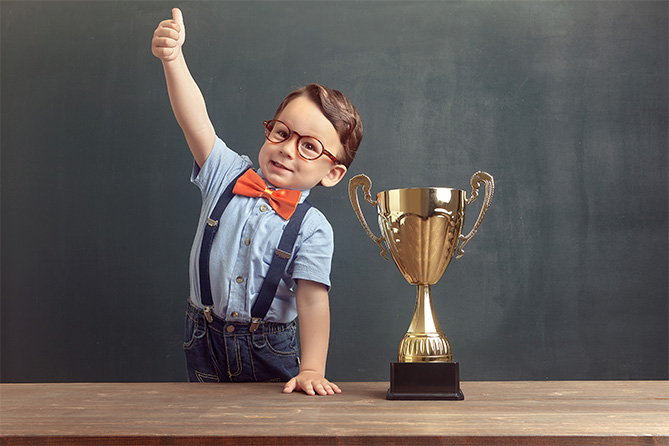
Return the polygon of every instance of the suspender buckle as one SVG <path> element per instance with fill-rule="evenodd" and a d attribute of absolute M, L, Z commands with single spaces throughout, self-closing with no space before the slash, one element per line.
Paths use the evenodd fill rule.
<path fill-rule="evenodd" d="M 217 226 L 219 222 L 218 221 L 213 219 L 209 217 L 208 216 L 206 222 L 208 226 L 215 227 Z"/>
<path fill-rule="evenodd" d="M 275 250 L 275 254 L 279 257 L 283 259 L 288 259 L 291 257 L 291 253 L 284 251 L 278 248 Z"/>
<path fill-rule="evenodd" d="M 212 308 L 211 306 L 206 306 L 204 309 L 204 314 L 206 319 L 209 323 L 213 323 Z"/>
<path fill-rule="evenodd" d="M 252 318 L 252 322 L 249 329 L 249 332 L 254 333 L 259 327 L 259 326 L 262 322 L 262 318 Z"/>

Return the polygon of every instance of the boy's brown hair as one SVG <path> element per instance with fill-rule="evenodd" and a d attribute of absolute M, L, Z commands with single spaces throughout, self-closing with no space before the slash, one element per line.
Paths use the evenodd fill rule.
<path fill-rule="evenodd" d="M 326 118 L 332 123 L 338 134 L 344 149 L 343 159 L 338 160 L 347 168 L 351 165 L 362 139 L 362 122 L 357 110 L 347 97 L 339 91 L 317 84 L 310 84 L 290 93 L 283 101 L 278 108 L 275 114 L 275 118 L 279 115 L 292 100 L 298 97 L 304 96 L 308 98 L 318 105 Z"/>

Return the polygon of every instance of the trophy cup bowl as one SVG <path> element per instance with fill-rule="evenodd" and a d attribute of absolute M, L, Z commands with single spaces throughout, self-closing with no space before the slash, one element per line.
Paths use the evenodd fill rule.
<path fill-rule="evenodd" d="M 464 247 L 477 231 L 492 199 L 494 184 L 492 176 L 484 172 L 476 172 L 471 179 L 472 193 L 468 199 L 464 190 L 436 187 L 393 189 L 380 192 L 374 201 L 371 196 L 371 180 L 365 175 L 357 175 L 349 181 L 349 197 L 354 210 L 367 234 L 381 249 L 381 255 L 387 260 L 387 251 L 391 255 L 397 267 L 408 282 L 417 287 L 415 309 L 409 328 L 400 343 L 397 363 L 391 363 L 391 387 L 388 393 L 388 399 L 464 399 L 459 387 L 459 370 L 458 363 L 453 362 L 450 343 L 438 324 L 432 303 L 431 286 L 437 283 L 455 255 L 459 259 L 464 253 Z M 485 185 L 485 196 L 478 218 L 471 231 L 466 235 L 461 234 L 467 207 L 476 200 L 481 183 Z M 376 237 L 367 224 L 358 202 L 357 189 L 362 186 L 366 202 L 376 207 L 381 237 Z"/>

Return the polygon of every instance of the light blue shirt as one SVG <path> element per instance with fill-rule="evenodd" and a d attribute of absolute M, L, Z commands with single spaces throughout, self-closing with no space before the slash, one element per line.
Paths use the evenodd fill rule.
<path fill-rule="evenodd" d="M 235 195 L 222 215 L 219 228 L 212 246 L 210 260 L 211 287 L 215 314 L 228 321 L 251 322 L 251 309 L 258 294 L 287 221 L 278 215 L 264 198 L 253 198 Z M 334 247 L 332 227 L 321 212 L 312 206 L 305 216 L 284 275 L 265 320 L 270 322 L 287 323 L 295 319 L 297 315 L 294 287 L 296 279 L 306 279 L 325 284 L 329 289 L 331 261 Z M 200 170 L 195 162 L 190 180 L 201 189 L 202 205 L 197 229 L 190 256 L 190 299 L 201 308 L 199 276 L 199 257 L 205 224 L 223 191 L 236 176 L 253 164 L 248 157 L 239 155 L 227 147 L 223 141 L 217 138 L 211 153 Z M 309 191 L 303 191 L 301 202 L 309 195 Z"/>

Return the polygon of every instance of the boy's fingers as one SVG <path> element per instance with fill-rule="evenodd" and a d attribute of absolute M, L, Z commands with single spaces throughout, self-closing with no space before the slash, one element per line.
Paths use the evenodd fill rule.
<path fill-rule="evenodd" d="M 296 386 L 296 380 L 297 379 L 293 378 L 292 379 L 288 381 L 284 387 L 283 392 L 286 393 L 291 393 L 295 390 Z"/>
<path fill-rule="evenodd" d="M 327 381 L 321 385 L 321 387 L 324 391 L 326 393 L 320 393 L 323 395 L 333 395 L 337 393 L 341 393 L 341 391 L 335 384 L 328 381 Z"/>
<path fill-rule="evenodd" d="M 298 380 L 296 376 L 285 384 L 283 391 L 285 393 L 291 393 L 296 390 L 300 390 L 310 396 L 317 395 L 332 395 L 341 393 L 341 389 L 337 385 L 326 380 Z"/>
<path fill-rule="evenodd" d="M 169 29 L 173 30 L 178 33 L 179 31 L 179 25 L 173 20 L 163 20 L 159 25 L 156 31 L 161 30 Z"/>
<path fill-rule="evenodd" d="M 173 20 L 178 23 L 181 28 L 182 30 L 184 26 L 183 18 L 183 14 L 179 8 L 173 8 L 172 11 Z"/>
<path fill-rule="evenodd" d="M 177 40 L 172 38 L 163 38 L 163 46 L 171 48 L 173 48 L 177 46 Z"/>
<path fill-rule="evenodd" d="M 176 40 L 175 40 L 171 38 L 157 37 L 153 39 L 153 46 L 156 48 L 167 48 L 172 49 L 177 45 Z"/>
<path fill-rule="evenodd" d="M 314 386 L 314 390 L 319 394 L 324 396 L 328 394 L 328 390 L 320 383 Z"/>
<path fill-rule="evenodd" d="M 178 40 L 179 36 L 179 33 L 174 28 L 168 27 L 159 27 L 155 32 L 155 37 L 166 37 L 170 38 L 174 40 Z"/>
<path fill-rule="evenodd" d="M 300 383 L 296 381 L 297 385 L 296 388 L 297 390 L 301 390 L 305 393 L 309 395 L 314 395 L 316 394 L 313 383 L 311 381 L 307 381 L 302 383 Z"/>

